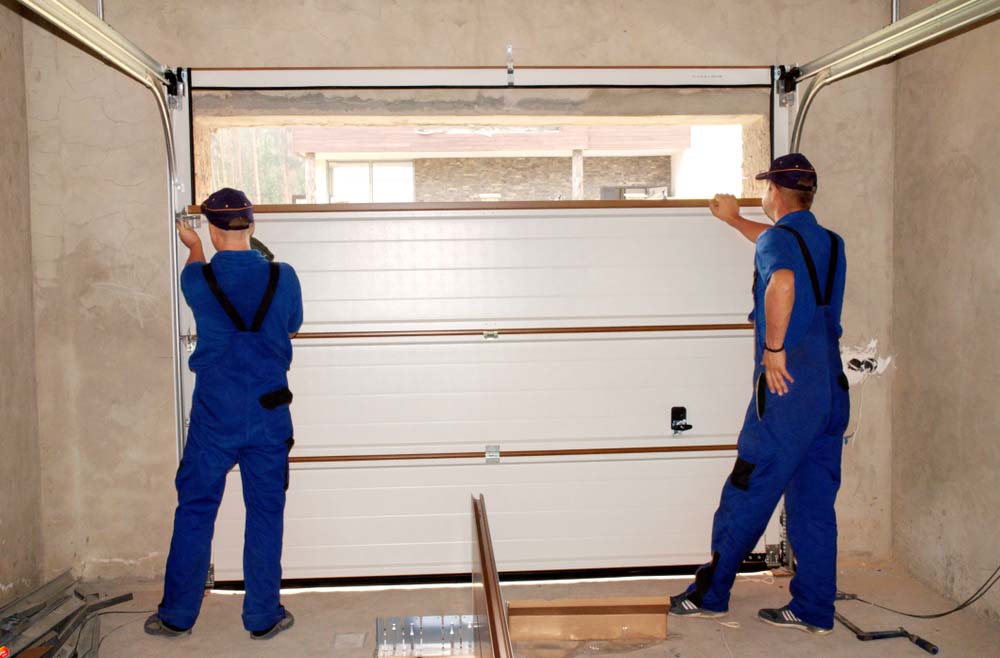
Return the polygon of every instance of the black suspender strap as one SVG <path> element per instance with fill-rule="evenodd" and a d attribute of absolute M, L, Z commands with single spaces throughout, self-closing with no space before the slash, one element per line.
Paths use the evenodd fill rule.
<path fill-rule="evenodd" d="M 219 284 L 210 263 L 206 263 L 202 268 L 203 275 L 211 291 L 227 315 L 239 331 L 244 332 L 248 331 L 245 323 L 238 311 L 226 295 Z M 277 289 L 280 273 L 280 269 L 277 263 L 269 263 L 269 278 L 264 295 L 255 315 L 249 331 L 258 333 L 271 305 Z"/>
<path fill-rule="evenodd" d="M 824 306 L 823 298 L 821 296 L 819 281 L 814 262 L 802 237 L 797 231 L 787 226 L 775 226 L 775 228 L 784 230 L 794 235 L 798 243 L 808 270 L 817 306 Z M 832 280 L 828 280 L 828 285 L 832 290 Z"/>
<path fill-rule="evenodd" d="M 280 269 L 277 263 L 271 262 L 269 269 L 269 277 L 265 293 L 259 306 L 251 326 L 250 331 L 255 332 L 259 331 L 266 316 L 275 295 L 279 279 Z"/>
<path fill-rule="evenodd" d="M 826 282 L 825 299 L 825 305 L 829 305 L 832 301 L 835 278 L 839 257 L 840 246 L 837 237 L 833 232 L 828 230 L 831 243 L 831 252 Z"/>
<path fill-rule="evenodd" d="M 202 268 L 203 275 L 211 291 L 225 312 L 229 317 L 239 331 L 246 331 L 246 325 L 235 307 L 224 293 L 215 276 L 210 263 L 205 263 Z"/>

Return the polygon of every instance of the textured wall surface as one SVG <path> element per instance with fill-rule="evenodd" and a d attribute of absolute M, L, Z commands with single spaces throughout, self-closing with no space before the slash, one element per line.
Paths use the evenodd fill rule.
<path fill-rule="evenodd" d="M 31 239 L 29 215 L 29 171 L 21 19 L 4 5 L 0 4 L 0 103 L 0 205 L 0 243 L 3 247 L 0 268 L 0 423 L 0 604 L 36 584 L 41 564 L 41 534 L 39 522 L 40 475 L 35 388 L 35 358 L 32 295 Z"/>
<path fill-rule="evenodd" d="M 25 45 L 32 174 L 32 237 L 35 259 L 39 426 L 44 463 L 43 516 L 47 571 L 80 564 L 89 575 L 154 575 L 162 569 L 170 531 L 176 461 L 171 413 L 168 238 L 162 137 L 152 98 L 144 89 L 34 25 L 25 25 Z M 765 65 L 806 61 L 880 28 L 888 21 L 889 5 L 881 0 L 841 1 L 834 12 L 824 0 L 724 2 L 678 1 L 665 13 L 659 0 L 571 0 L 566 2 L 441 0 L 437 2 L 348 0 L 332 3 L 315 0 L 271 1 L 107 0 L 106 20 L 158 59 L 171 66 L 396 66 L 503 65 L 505 44 L 513 42 L 516 62 L 523 65 Z M 891 280 L 893 69 L 885 68 L 862 74 L 822 93 L 815 104 L 801 145 L 820 170 L 819 217 L 846 237 L 850 267 L 844 325 L 847 340 L 889 339 Z M 847 448 L 840 504 L 842 549 L 853 554 L 887 555 L 890 547 L 890 379 L 883 378 L 866 389 L 864 440 Z"/>
<path fill-rule="evenodd" d="M 895 287 L 893 321 L 899 360 L 894 392 L 894 438 L 893 503 L 895 552 L 917 576 L 957 600 L 964 600 L 984 582 L 1000 561 L 1000 404 L 996 403 L 1000 379 L 1000 347 L 997 342 L 1000 313 L 1000 133 L 996 128 L 1000 101 L 1000 22 L 995 22 L 923 51 L 901 62 L 898 69 L 895 241 L 894 246 Z M 1000 619 L 1000 591 L 995 588 L 976 607 Z"/>

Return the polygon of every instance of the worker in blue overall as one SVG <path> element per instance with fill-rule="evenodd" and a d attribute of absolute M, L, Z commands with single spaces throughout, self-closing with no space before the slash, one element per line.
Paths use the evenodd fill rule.
<path fill-rule="evenodd" d="M 739 438 L 736 463 L 722 490 L 721 500 L 713 522 L 710 562 L 697 569 L 694 582 L 682 594 L 671 597 L 670 614 L 693 617 L 720 617 L 728 612 L 730 592 L 740 565 L 760 539 L 780 499 L 784 493 L 788 535 L 797 559 L 797 568 L 790 584 L 791 602 L 781 608 L 760 610 L 757 617 L 770 624 L 824 635 L 832 631 L 836 588 L 837 527 L 834 505 L 841 478 L 841 450 L 849 416 L 848 383 L 842 369 L 839 350 L 840 322 L 846 271 L 843 239 L 820 225 L 810 209 L 817 186 L 816 170 L 803 155 L 795 153 L 774 159 L 769 170 L 755 177 L 768 183 L 762 207 L 774 226 L 741 218 L 735 197 L 720 194 L 709 204 L 713 214 L 756 243 L 753 291 L 754 309 L 750 316 L 755 328 L 755 365 L 752 396 Z"/>
<path fill-rule="evenodd" d="M 145 630 L 152 635 L 177 636 L 189 633 L 199 614 L 209 566 L 214 524 L 229 470 L 239 464 L 246 512 L 243 567 L 246 591 L 242 619 L 253 639 L 268 639 L 292 626 L 294 619 L 279 602 L 283 524 L 289 452 L 294 442 L 287 375 L 292 357 L 291 335 L 302 325 L 301 289 L 295 271 L 288 264 L 271 262 L 249 245 L 254 227 L 252 204 L 241 191 L 225 188 L 211 195 L 201 206 L 216 253 L 208 264 L 197 232 L 178 222 L 179 238 L 191 251 L 181 275 L 181 288 L 197 322 L 198 342 L 188 364 L 196 376 L 187 441 L 176 477 L 178 500 L 162 598 L 158 611 L 146 621 Z"/>

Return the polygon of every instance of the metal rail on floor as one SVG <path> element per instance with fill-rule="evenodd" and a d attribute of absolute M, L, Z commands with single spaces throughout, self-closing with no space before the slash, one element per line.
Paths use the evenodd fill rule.
<path fill-rule="evenodd" d="M 473 581 L 476 622 L 476 638 L 480 650 L 478 654 L 481 658 L 513 658 L 513 653 L 506 607 L 502 597 L 484 496 L 472 497 L 473 525 Z"/>

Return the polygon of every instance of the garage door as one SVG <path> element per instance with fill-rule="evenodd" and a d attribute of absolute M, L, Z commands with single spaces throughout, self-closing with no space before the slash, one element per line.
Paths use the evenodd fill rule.
<path fill-rule="evenodd" d="M 302 282 L 306 322 L 295 342 L 291 381 L 296 439 L 286 514 L 284 576 L 290 578 L 439 574 L 469 572 L 469 496 L 484 493 L 488 499 L 499 568 L 506 571 L 632 567 L 698 563 L 707 556 L 712 512 L 735 455 L 734 444 L 748 397 L 752 366 L 752 332 L 742 327 L 748 310 L 753 247 L 700 207 L 677 207 L 665 201 L 657 207 L 524 210 L 258 213 L 257 234 L 279 257 L 295 266 Z M 239 474 L 232 471 L 218 520 L 212 556 L 217 580 L 242 579 L 243 510 Z M 671 407 L 685 407 L 691 429 L 675 436 L 671 429 Z M 181 325 L 197 334 L 188 312 Z M 764 541 L 777 542 L 774 523 Z M 760 216 L 760 208 L 744 208 L 746 216 Z"/>

